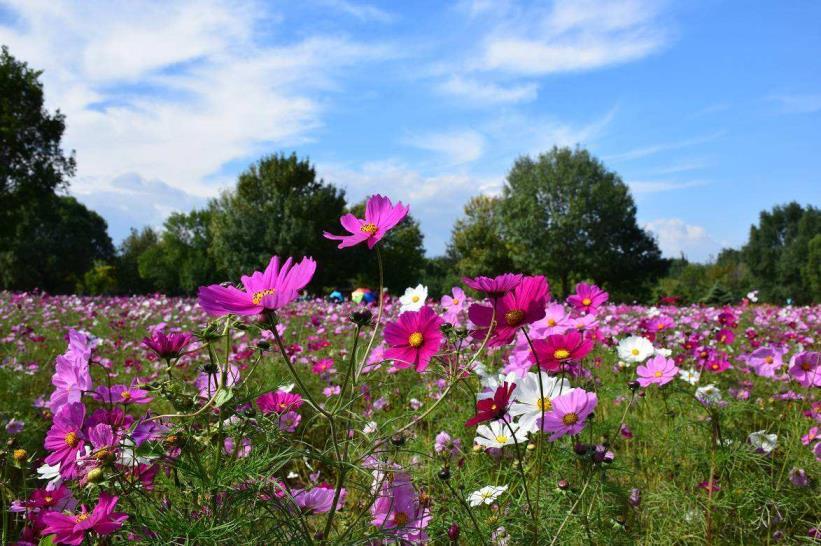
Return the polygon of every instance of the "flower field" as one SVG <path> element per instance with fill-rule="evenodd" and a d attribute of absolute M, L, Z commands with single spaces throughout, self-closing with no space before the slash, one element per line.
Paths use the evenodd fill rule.
<path fill-rule="evenodd" d="M 552 297 L 548 278 L 513 274 L 466 280 L 440 301 L 431 300 L 422 286 L 368 303 L 310 298 L 302 291 L 320 264 L 302 259 L 272 259 L 265 269 L 242 278 L 240 284 L 201 287 L 198 298 L 52 296 L 35 293 L 0 293 L 0 428 L 2 458 L 3 543 L 38 544 L 122 543 L 191 544 L 716 544 L 813 543 L 821 539 L 818 483 L 821 455 L 818 336 L 820 307 L 777 307 L 749 302 L 727 307 L 617 305 L 595 285 L 580 283 L 566 300 Z M 376 197 L 368 205 L 365 218 L 343 217 L 340 249 L 366 242 L 375 259 L 362 267 L 392 267 L 379 258 L 379 241 L 408 211 Z"/>

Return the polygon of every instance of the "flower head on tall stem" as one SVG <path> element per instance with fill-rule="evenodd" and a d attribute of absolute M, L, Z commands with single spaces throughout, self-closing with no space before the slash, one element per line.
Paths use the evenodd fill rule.
<path fill-rule="evenodd" d="M 548 440 L 553 441 L 566 435 L 574 435 L 579 433 L 584 427 L 587 418 L 593 411 L 597 405 L 597 395 L 579 388 L 575 388 L 569 392 L 552 400 L 553 407 L 550 412 L 546 413 L 541 425 L 542 431 L 552 433 Z"/>
<path fill-rule="evenodd" d="M 569 296 L 566 300 L 578 311 L 588 313 L 593 312 L 602 305 L 607 302 L 609 298 L 609 294 L 595 285 L 581 282 L 577 284 L 575 293 Z"/>
<path fill-rule="evenodd" d="M 574 330 L 570 330 L 563 334 L 551 335 L 544 339 L 534 340 L 533 345 L 534 354 L 532 356 L 534 362 L 537 358 L 542 369 L 553 373 L 561 371 L 565 364 L 577 362 L 589 354 L 593 347 L 593 341 L 585 338 L 582 334 Z"/>
<path fill-rule="evenodd" d="M 482 292 L 490 298 L 497 298 L 506 294 L 518 286 L 524 277 L 520 274 L 506 273 L 492 278 L 480 276 L 474 278 L 464 277 L 461 279 L 467 286 L 477 291 Z"/>
<path fill-rule="evenodd" d="M 128 518 L 127 514 L 113 511 L 118 499 L 118 496 L 112 496 L 104 492 L 100 494 L 98 503 L 92 511 L 88 512 L 84 506 L 79 514 L 68 514 L 56 511 L 45 512 L 42 516 L 42 521 L 45 525 L 43 535 L 55 534 L 56 543 L 72 545 L 80 545 L 83 541 L 87 532 L 93 531 L 100 535 L 108 535 L 119 529 L 124 521 Z"/>
<path fill-rule="evenodd" d="M 514 289 L 495 301 L 493 307 L 477 304 L 471 305 L 468 312 L 469 318 L 477 328 L 471 335 L 476 339 L 485 339 L 489 328 L 493 329 L 493 333 L 488 345 L 492 347 L 505 345 L 512 342 L 517 330 L 525 325 L 533 323 L 545 317 L 545 307 L 549 289 L 548 284 L 544 276 L 524 277 Z M 491 324 L 495 306 L 495 326 Z"/>
<path fill-rule="evenodd" d="M 166 335 L 163 331 L 155 331 L 151 337 L 145 337 L 142 342 L 144 346 L 156 353 L 159 358 L 168 359 L 178 358 L 186 347 L 193 341 L 193 335 L 187 332 L 183 333 L 172 332 Z"/>
<path fill-rule="evenodd" d="M 644 388 L 652 384 L 664 385 L 670 382 L 677 376 L 679 369 L 673 360 L 660 355 L 656 355 L 650 359 L 643 365 L 637 367 L 637 372 L 639 384 Z"/>
<path fill-rule="evenodd" d="M 389 198 L 377 194 L 370 197 L 367 201 L 365 209 L 365 218 L 361 219 L 350 213 L 340 217 L 340 223 L 350 233 L 346 235 L 335 235 L 328 232 L 323 232 L 324 238 L 341 241 L 337 248 L 341 249 L 354 246 L 365 241 L 371 250 L 385 235 L 388 231 L 394 227 L 406 217 L 410 208 L 399 202 L 394 206 Z"/>
<path fill-rule="evenodd" d="M 512 394 L 516 387 L 515 383 L 505 382 L 496 388 L 492 398 L 485 398 L 476 402 L 476 414 L 465 423 L 465 427 L 471 427 L 483 422 L 502 419 L 507 413 Z"/>
<path fill-rule="evenodd" d="M 402 313 L 396 321 L 386 324 L 384 331 L 385 341 L 389 347 L 384 353 L 385 359 L 394 361 L 397 368 L 403 368 L 414 366 L 418 372 L 425 371 L 431 359 L 439 349 L 443 336 L 440 327 L 444 322 L 431 308 L 426 306 L 416 311 L 409 311 Z"/>
<path fill-rule="evenodd" d="M 302 259 L 297 265 L 290 257 L 280 265 L 280 257 L 273 256 L 264 272 L 255 271 L 251 276 L 241 276 L 244 291 L 232 286 L 213 285 L 200 287 L 198 297 L 200 305 L 209 315 L 217 317 L 231 314 L 251 316 L 278 309 L 296 299 L 299 291 L 309 283 L 316 269 L 316 262 L 308 257 Z"/>

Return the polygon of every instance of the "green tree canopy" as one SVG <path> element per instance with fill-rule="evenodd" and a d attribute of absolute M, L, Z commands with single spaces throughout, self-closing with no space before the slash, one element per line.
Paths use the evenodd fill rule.
<path fill-rule="evenodd" d="M 742 250 L 744 259 L 749 268 L 753 278 L 753 282 L 765 300 L 780 303 L 790 298 L 797 304 L 810 303 L 813 299 L 810 258 L 810 242 L 821 233 L 821 213 L 817 208 L 810 206 L 805 208 L 795 202 L 786 205 L 773 207 L 772 211 L 761 211 L 758 226 L 751 226 L 749 240 Z"/>
<path fill-rule="evenodd" d="M 474 277 L 478 275 L 493 276 L 513 271 L 514 265 L 508 247 L 501 234 L 500 215 L 501 202 L 500 198 L 481 195 L 470 199 L 464 208 L 464 217 L 456 221 L 451 233 L 451 239 L 448 245 L 447 254 L 454 264 L 459 275 Z"/>
<path fill-rule="evenodd" d="M 30 69 L 27 64 L 16 60 L 4 45 L 0 51 L 0 252 L 8 249 L 17 223 L 24 220 L 24 216 L 31 216 L 31 209 L 48 202 L 56 190 L 66 188 L 68 179 L 75 173 L 75 161 L 72 155 L 65 155 L 61 147 L 61 141 L 65 127 L 65 118 L 59 111 L 51 114 L 44 108 L 44 93 L 40 78 L 41 72 Z"/>
<path fill-rule="evenodd" d="M 144 227 L 140 230 L 131 229 L 129 234 L 121 243 L 116 261 L 116 271 L 118 291 L 124 294 L 139 294 L 152 292 L 158 289 L 153 279 L 141 275 L 139 269 L 139 260 L 141 256 L 158 245 L 159 237 L 156 231 L 150 227 Z"/>
<path fill-rule="evenodd" d="M 652 283 L 668 267 L 653 237 L 639 227 L 636 220 L 636 207 L 627 187 L 616 173 L 608 170 L 584 149 L 555 148 L 534 160 L 528 157 L 518 159 L 509 173 L 504 187 L 501 213 L 503 238 L 509 243 L 514 264 L 525 273 L 544 273 L 565 296 L 572 288 L 574 282 L 589 278 L 603 285 L 618 299 L 643 299 L 649 296 Z"/>
<path fill-rule="evenodd" d="M 307 159 L 298 159 L 294 153 L 289 156 L 278 154 L 261 159 L 240 175 L 236 188 L 212 202 L 212 238 L 211 252 L 217 266 L 232 278 L 238 279 L 240 275 L 265 267 L 271 255 L 300 257 L 313 256 L 318 265 L 313 284 L 317 286 L 328 286 L 339 280 L 340 257 L 336 248 L 322 237 L 323 230 L 339 230 L 339 219 L 345 208 L 344 192 L 316 178 L 315 169 Z"/>
<path fill-rule="evenodd" d="M 20 290 L 38 288 L 60 293 L 71 292 L 82 282 L 83 276 L 97 261 L 111 261 L 114 256 L 114 247 L 107 233 L 107 225 L 104 219 L 95 212 L 88 209 L 72 197 L 53 195 L 49 202 L 43 203 L 35 209 L 28 209 L 16 225 L 7 251 L 0 254 L 0 280 L 5 288 Z"/>

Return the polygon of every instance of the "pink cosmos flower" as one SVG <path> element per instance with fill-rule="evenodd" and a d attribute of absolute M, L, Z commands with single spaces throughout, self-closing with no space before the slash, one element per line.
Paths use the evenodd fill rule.
<path fill-rule="evenodd" d="M 806 388 L 821 386 L 820 353 L 812 351 L 805 351 L 796 354 L 791 358 L 789 372 L 793 379 Z"/>
<path fill-rule="evenodd" d="M 193 341 L 193 336 L 189 333 L 176 333 L 172 332 L 167 335 L 161 331 L 155 331 L 151 337 L 147 337 L 143 339 L 142 344 L 156 353 L 160 358 L 167 359 L 178 358 L 186 347 Z"/>
<path fill-rule="evenodd" d="M 377 498 L 371 507 L 372 519 L 371 523 L 381 531 L 389 533 L 399 539 L 401 543 L 416 544 L 427 543 L 428 538 L 425 530 L 429 523 L 431 518 L 430 512 L 426 505 L 420 502 L 409 475 L 404 472 L 393 472 L 393 480 L 381 480 Z"/>
<path fill-rule="evenodd" d="M 570 330 L 566 333 L 561 335 L 551 335 L 544 339 L 533 340 L 533 347 L 541 368 L 546 371 L 555 373 L 561 371 L 563 366 L 572 362 L 577 362 L 589 354 L 593 347 L 593 341 L 585 338 L 582 334 L 574 330 Z M 535 362 L 535 358 L 531 354 L 530 359 Z"/>
<path fill-rule="evenodd" d="M 234 456 L 236 450 L 236 458 L 242 458 L 247 457 L 250 453 L 252 449 L 252 444 L 250 439 L 246 437 L 242 438 L 239 446 L 236 445 L 233 437 L 226 437 L 223 442 L 224 450 L 227 455 Z"/>
<path fill-rule="evenodd" d="M 716 340 L 720 343 L 727 345 L 731 345 L 735 339 L 735 335 L 732 330 L 727 329 L 722 327 L 716 334 Z"/>
<path fill-rule="evenodd" d="M 42 530 L 43 535 L 55 534 L 55 542 L 76 546 L 81 544 L 87 532 L 92 530 L 100 535 L 107 535 L 117 531 L 128 517 L 127 514 L 113 511 L 118 499 L 118 496 L 112 496 L 104 492 L 100 496 L 98 503 L 90 514 L 84 505 L 79 514 L 70 514 L 54 511 L 47 512 L 41 516 L 46 528 Z"/>
<path fill-rule="evenodd" d="M 53 423 L 46 436 L 44 443 L 44 447 L 51 452 L 44 461 L 50 465 L 61 464 L 61 473 L 65 477 L 72 477 L 77 455 L 84 446 L 85 436 L 82 430 L 85 418 L 86 407 L 80 402 L 74 402 L 61 407 L 54 416 Z"/>
<path fill-rule="evenodd" d="M 194 385 L 199 391 L 199 397 L 209 399 L 216 394 L 217 390 L 222 386 L 222 374 L 218 371 L 216 374 L 210 374 L 202 371 L 195 380 Z M 225 387 L 229 387 L 236 383 L 240 377 L 239 368 L 231 363 L 228 368 L 226 375 Z"/>
<path fill-rule="evenodd" d="M 545 306 L 548 295 L 548 284 L 544 276 L 532 276 L 523 278 L 514 289 L 495 301 L 495 320 L 496 325 L 488 345 L 492 347 L 506 345 L 512 341 L 518 329 L 524 325 L 533 323 L 545 317 Z M 475 304 L 470 306 L 468 313 L 470 321 L 478 328 L 471 335 L 477 339 L 484 339 L 493 317 L 493 307 Z"/>
<path fill-rule="evenodd" d="M 309 283 L 316 269 L 316 261 L 307 257 L 297 264 L 293 264 L 292 258 L 288 258 L 280 267 L 280 257 L 273 256 L 264 272 L 255 271 L 251 276 L 241 276 L 244 291 L 235 287 L 216 284 L 199 288 L 198 297 L 200 305 L 210 316 L 221 316 L 232 314 L 249 316 L 259 314 L 266 310 L 279 309 L 297 298 L 299 291 Z"/>
<path fill-rule="evenodd" d="M 550 412 L 545 414 L 541 425 L 542 431 L 552 433 L 548 440 L 553 441 L 566 435 L 574 435 L 579 433 L 584 427 L 587 418 L 593 411 L 597 405 L 597 394 L 585 391 L 580 388 L 574 388 L 568 393 L 557 397 L 552 400 L 552 408 Z"/>
<path fill-rule="evenodd" d="M 92 396 L 96 399 L 106 403 L 137 404 L 148 404 L 154 399 L 149 396 L 148 391 L 134 387 L 119 384 L 114 385 L 110 388 L 100 385 Z"/>
<path fill-rule="evenodd" d="M 715 353 L 710 359 L 703 367 L 708 371 L 714 373 L 721 373 L 725 371 L 731 367 L 730 361 L 725 357 L 727 356 L 720 353 Z"/>
<path fill-rule="evenodd" d="M 409 206 L 404 206 L 400 201 L 394 206 L 389 198 L 377 194 L 370 197 L 367 201 L 364 219 L 360 219 L 350 213 L 340 217 L 340 223 L 351 234 L 347 235 L 334 235 L 328 232 L 323 232 L 324 238 L 341 241 L 337 248 L 341 249 L 354 246 L 362 242 L 367 242 L 368 248 L 372 249 L 385 235 L 388 231 L 394 227 L 406 217 L 409 211 Z"/>
<path fill-rule="evenodd" d="M 506 273 L 492 278 L 479 276 L 472 279 L 464 276 L 462 280 L 467 286 L 477 291 L 485 293 L 489 297 L 494 298 L 498 298 L 512 290 L 519 285 L 523 278 L 523 275 L 519 274 Z"/>
<path fill-rule="evenodd" d="M 747 359 L 748 366 L 754 370 L 757 375 L 764 377 L 774 377 L 777 370 L 783 366 L 783 359 L 784 351 L 776 347 L 761 347 L 752 352 Z"/>
<path fill-rule="evenodd" d="M 444 321 L 436 315 L 430 307 L 425 306 L 417 311 L 408 311 L 401 314 L 397 321 L 388 323 L 385 327 L 384 338 L 389 347 L 384 353 L 385 359 L 394 361 L 397 368 L 406 368 L 412 365 L 415 366 L 417 372 L 423 372 L 427 367 L 431 359 L 437 352 L 443 338 L 440 328 Z"/>
<path fill-rule="evenodd" d="M 608 301 L 610 295 L 595 285 L 581 282 L 576 285 L 576 293 L 569 296 L 566 300 L 578 311 L 588 313 L 592 312 Z"/>
<path fill-rule="evenodd" d="M 637 367 L 638 382 L 642 387 L 646 387 L 652 384 L 664 385 L 670 382 L 677 376 L 679 369 L 673 360 L 660 355 L 656 355 L 641 365 Z"/>
<path fill-rule="evenodd" d="M 335 489 L 328 484 L 323 483 L 309 490 L 303 489 L 292 489 L 291 494 L 294 502 L 301 511 L 307 514 L 319 514 L 329 512 L 333 504 L 333 500 L 335 493 Z M 339 510 L 343 507 L 347 493 L 345 488 L 342 487 L 336 509 Z"/>
<path fill-rule="evenodd" d="M 466 296 L 463 290 L 458 287 L 452 287 L 452 295 L 444 295 L 441 300 L 441 306 L 445 309 L 444 318 L 447 322 L 454 323 L 457 321 L 459 313 L 464 310 L 466 301 Z"/>
<path fill-rule="evenodd" d="M 283 414 L 291 410 L 298 409 L 303 403 L 302 397 L 298 394 L 277 390 L 279 391 L 265 393 L 256 399 L 256 403 L 258 407 L 263 414 L 275 413 L 279 414 Z"/>

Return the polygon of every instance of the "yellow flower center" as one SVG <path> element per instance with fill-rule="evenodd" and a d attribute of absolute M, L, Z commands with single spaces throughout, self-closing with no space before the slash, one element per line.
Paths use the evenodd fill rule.
<path fill-rule="evenodd" d="M 506 444 L 508 441 L 508 437 L 505 435 L 499 435 L 495 438 L 497 442 L 497 443 L 504 444 Z"/>
<path fill-rule="evenodd" d="M 570 352 L 568 350 L 564 349 L 559 349 L 555 350 L 553 355 L 556 360 L 562 360 L 566 359 L 570 356 Z"/>
<path fill-rule="evenodd" d="M 455 305 L 459 304 L 459 300 L 455 298 L 453 299 L 452 300 L 452 304 Z"/>
<path fill-rule="evenodd" d="M 654 376 L 658 378 L 663 376 L 663 372 L 661 371 L 655 371 Z"/>
<path fill-rule="evenodd" d="M 811 370 L 811 365 L 809 362 L 805 362 L 800 365 L 800 366 L 803 371 L 807 372 Z"/>
<path fill-rule="evenodd" d="M 634 347 L 631 351 L 631 354 L 634 356 L 638 356 L 640 352 L 639 349 L 635 348 Z"/>
<path fill-rule="evenodd" d="M 364 223 L 360 228 L 360 232 L 366 233 L 370 236 L 374 235 L 378 229 L 376 225 L 372 223 Z"/>
<path fill-rule="evenodd" d="M 84 512 L 79 514 L 75 517 L 76 524 L 84 521 L 90 517 L 90 513 Z"/>
<path fill-rule="evenodd" d="M 124 400 L 129 400 L 132 398 L 132 394 L 128 391 L 123 391 L 120 396 Z"/>
<path fill-rule="evenodd" d="M 765 358 L 765 362 L 768 364 L 772 364 L 774 360 L 772 356 L 768 356 Z"/>
<path fill-rule="evenodd" d="M 536 405 L 540 411 L 548 411 L 552 410 L 552 403 L 550 399 L 545 397 L 537 400 Z"/>
<path fill-rule="evenodd" d="M 516 309 L 508 311 L 505 315 L 506 324 L 510 327 L 514 327 L 519 325 L 523 320 L 526 314 L 521 310 Z"/>
<path fill-rule="evenodd" d="M 416 348 L 422 346 L 424 339 L 422 332 L 413 332 L 408 338 L 408 344 L 412 347 Z"/>
<path fill-rule="evenodd" d="M 414 295 L 411 297 L 411 301 L 414 303 L 416 303 L 420 300 L 420 296 L 416 295 Z"/>
<path fill-rule="evenodd" d="M 262 299 L 266 296 L 275 294 L 276 290 L 272 288 L 273 289 L 267 289 L 255 292 L 252 297 L 252 302 L 256 305 L 260 305 Z"/>
<path fill-rule="evenodd" d="M 592 302 L 593 301 L 589 298 L 585 298 L 582 300 L 582 304 L 585 306 L 590 306 Z"/>
<path fill-rule="evenodd" d="M 399 527 L 406 525 L 409 521 L 409 517 L 406 513 L 402 512 L 396 512 L 393 518 L 394 524 Z"/>
<path fill-rule="evenodd" d="M 562 421 L 565 425 L 569 426 L 577 423 L 579 419 L 578 415 L 575 413 L 567 413 L 562 417 Z"/>
<path fill-rule="evenodd" d="M 72 431 L 72 432 L 67 433 L 65 437 L 65 442 L 68 446 L 73 448 L 74 447 L 79 443 L 79 439 L 76 433 Z"/>
<path fill-rule="evenodd" d="M 657 323 L 657 330 L 661 331 L 662 330 L 666 327 L 665 326 L 663 323 L 659 323 L 658 325 Z"/>
<path fill-rule="evenodd" d="M 54 500 L 52 496 L 47 495 L 47 496 L 44 497 L 44 502 L 48 505 L 50 505 L 53 501 Z"/>
<path fill-rule="evenodd" d="M 107 448 L 103 448 L 95 452 L 93 456 L 97 460 L 101 460 L 99 461 L 105 460 L 111 457 L 113 454 L 111 450 Z"/>
<path fill-rule="evenodd" d="M 547 322 L 548 326 L 553 327 L 557 324 L 555 320 L 551 318 L 550 320 L 549 318 Z"/>

